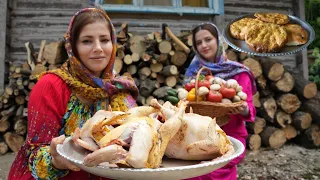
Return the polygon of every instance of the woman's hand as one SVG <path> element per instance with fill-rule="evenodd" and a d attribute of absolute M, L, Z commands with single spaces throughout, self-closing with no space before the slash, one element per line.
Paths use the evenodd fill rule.
<path fill-rule="evenodd" d="M 55 168 L 60 169 L 68 169 L 74 171 L 80 171 L 80 168 L 78 167 L 68 160 L 64 158 L 60 155 L 57 152 L 56 148 L 57 144 L 62 144 L 65 139 L 65 135 L 62 135 L 58 137 L 52 139 L 50 146 L 50 152 L 52 156 L 52 163 Z"/>
<path fill-rule="evenodd" d="M 230 109 L 229 114 L 239 114 L 244 115 L 242 116 L 248 115 L 249 111 L 248 105 L 247 102 L 245 102 L 239 107 Z"/>

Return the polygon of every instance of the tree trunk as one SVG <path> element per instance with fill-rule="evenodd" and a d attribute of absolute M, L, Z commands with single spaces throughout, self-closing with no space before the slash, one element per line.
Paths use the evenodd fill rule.
<path fill-rule="evenodd" d="M 43 57 L 49 64 L 54 65 L 63 63 L 67 58 L 68 57 L 66 52 L 64 48 L 64 42 L 60 41 L 56 42 L 52 42 L 46 45 L 44 49 L 43 56 Z"/>
<path fill-rule="evenodd" d="M 284 94 L 277 98 L 277 103 L 278 107 L 281 107 L 285 112 L 290 114 L 294 112 L 300 107 L 301 103 L 297 96 L 293 94 L 289 93 L 285 94 Z"/>
<path fill-rule="evenodd" d="M 177 78 L 174 76 L 168 76 L 165 80 L 165 84 L 170 87 L 174 87 L 175 86 L 177 82 Z"/>
<path fill-rule="evenodd" d="M 260 117 L 264 117 L 265 119 L 266 120 L 272 123 L 274 122 L 275 112 L 276 114 L 277 108 L 276 102 L 273 97 L 267 97 L 265 98 L 261 98 L 260 101 L 262 106 L 260 107 L 262 108 L 257 109 L 257 113 Z"/>
<path fill-rule="evenodd" d="M 284 92 L 285 93 L 289 92 L 293 89 L 295 82 L 293 77 L 289 72 L 285 72 L 281 78 L 281 79 L 275 82 L 272 82 L 271 85 L 276 91 Z"/>
<path fill-rule="evenodd" d="M 19 135 L 25 135 L 27 132 L 27 120 L 23 119 L 18 119 L 14 124 L 14 128 L 15 132 Z"/>
<path fill-rule="evenodd" d="M 248 149 L 254 150 L 258 150 L 261 146 L 261 137 L 257 134 L 249 134 L 246 140 L 247 146 L 250 148 Z"/>
<path fill-rule="evenodd" d="M 22 146 L 25 140 L 24 137 L 19 135 L 15 133 L 9 132 L 8 132 L 4 134 L 4 137 L 5 141 L 9 147 L 13 152 L 18 152 Z"/>
<path fill-rule="evenodd" d="M 3 155 L 7 153 L 9 149 L 7 144 L 5 143 L 3 139 L 0 139 L 0 155 Z"/>
<path fill-rule="evenodd" d="M 144 41 L 144 37 L 142 36 L 134 36 L 130 38 L 130 49 L 132 53 L 139 53 L 137 54 L 142 55 L 142 53 L 146 51 L 146 45 Z"/>
<path fill-rule="evenodd" d="M 171 58 L 171 63 L 177 66 L 178 67 L 179 67 L 185 64 L 186 60 L 187 60 L 187 56 L 184 52 L 180 51 L 176 51 L 175 53 Z"/>
<path fill-rule="evenodd" d="M 284 128 L 288 125 L 292 123 L 292 119 L 290 115 L 290 114 L 287 113 L 279 109 L 278 109 L 275 115 L 275 122 L 278 127 Z"/>
<path fill-rule="evenodd" d="M 287 125 L 286 127 L 282 129 L 284 132 L 287 139 L 288 140 L 295 138 L 297 135 L 297 130 L 291 125 Z"/>
<path fill-rule="evenodd" d="M 172 47 L 171 43 L 168 41 L 164 40 L 160 42 L 158 46 L 160 52 L 163 53 L 167 54 L 168 53 L 171 51 Z"/>
<path fill-rule="evenodd" d="M 308 113 L 300 111 L 296 111 L 296 112 L 292 114 L 293 123 L 292 121 L 292 123 L 295 128 L 299 130 L 303 130 L 308 128 L 310 127 L 312 122 L 312 118 L 310 114 L 311 113 Z"/>
<path fill-rule="evenodd" d="M 284 131 L 280 129 L 274 127 L 268 126 L 260 133 L 262 143 L 264 146 L 273 148 L 274 149 L 279 148 L 284 145 L 286 141 L 286 137 Z"/>
<path fill-rule="evenodd" d="M 295 82 L 294 91 L 300 96 L 309 99 L 314 98 L 312 97 L 316 96 L 318 90 L 316 84 L 305 79 L 304 78 L 299 72 L 292 70 L 288 69 L 288 70 L 292 75 L 294 78 Z"/>
<path fill-rule="evenodd" d="M 252 58 L 248 58 L 243 61 L 241 62 L 250 69 L 253 74 L 254 78 L 256 78 L 260 76 L 261 74 L 262 76 L 262 69 L 261 65 L 258 60 Z"/>
<path fill-rule="evenodd" d="M 318 92 L 314 98 L 303 101 L 303 104 L 302 109 L 305 110 L 305 111 L 310 113 L 312 117 L 313 123 L 316 123 L 320 125 L 320 92 Z"/>
<path fill-rule="evenodd" d="M 261 133 L 266 125 L 266 123 L 265 119 L 264 119 L 260 117 L 256 116 L 255 119 L 255 121 L 253 122 L 248 122 L 247 125 L 247 129 L 249 133 L 253 134 L 257 134 Z"/>
<path fill-rule="evenodd" d="M 313 124 L 295 139 L 295 142 L 300 145 L 307 148 L 316 148 L 320 147 L 320 126 L 316 124 Z"/>
<path fill-rule="evenodd" d="M 260 94 L 258 90 L 253 96 L 253 103 L 256 108 L 260 108 L 261 107 L 260 98 Z"/>
<path fill-rule="evenodd" d="M 114 65 L 114 69 L 116 72 L 116 74 L 120 74 L 121 71 L 123 66 L 123 62 L 122 59 L 121 59 L 117 57 L 116 57 Z"/>
<path fill-rule="evenodd" d="M 166 66 L 163 68 L 162 73 L 164 76 L 168 76 L 177 75 L 178 74 L 178 70 L 176 66 L 174 65 L 169 65 L 167 66 Z"/>
<path fill-rule="evenodd" d="M 263 69 L 263 72 L 264 76 L 270 80 L 274 81 L 278 81 L 282 76 L 284 72 L 284 68 L 282 62 L 281 64 L 278 60 L 272 59 L 264 59 L 260 61 Z"/>

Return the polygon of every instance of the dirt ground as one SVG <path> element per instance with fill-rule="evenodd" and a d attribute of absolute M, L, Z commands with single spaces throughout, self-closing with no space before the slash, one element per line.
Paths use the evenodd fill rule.
<path fill-rule="evenodd" d="M 320 180 L 320 149 L 314 149 L 310 150 L 296 145 L 286 145 L 281 148 L 274 150 L 266 148 L 263 148 L 256 152 L 252 151 L 248 151 L 246 156 L 244 160 L 238 167 L 238 179 L 241 180 Z M 6 180 L 10 166 L 16 154 L 10 153 L 5 154 L 7 155 L 0 156 L 0 180 Z"/>

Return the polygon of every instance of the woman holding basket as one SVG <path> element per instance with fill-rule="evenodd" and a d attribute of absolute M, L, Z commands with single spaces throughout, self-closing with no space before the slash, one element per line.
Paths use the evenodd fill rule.
<path fill-rule="evenodd" d="M 228 123 L 221 127 L 226 133 L 226 134 L 235 138 L 242 142 L 245 147 L 246 143 L 246 139 L 248 135 L 245 125 L 245 122 L 253 122 L 256 114 L 255 108 L 252 102 L 252 95 L 255 94 L 256 90 L 254 77 L 248 68 L 238 62 L 230 61 L 223 55 L 223 47 L 219 38 L 219 30 L 213 23 L 203 23 L 194 28 L 192 32 L 193 36 L 193 45 L 196 53 L 185 74 L 185 82 L 188 82 L 192 79 L 194 79 L 198 72 L 203 67 L 205 67 L 211 71 L 213 76 L 227 80 L 228 79 L 235 79 L 242 88 L 242 91 L 247 94 L 247 99 L 242 106 L 230 110 L 230 119 Z M 245 152 L 237 158 L 233 160 L 224 167 L 205 175 L 193 178 L 191 180 L 204 180 L 211 179 L 232 180 L 237 179 L 237 170 L 236 165 L 245 157 Z"/>

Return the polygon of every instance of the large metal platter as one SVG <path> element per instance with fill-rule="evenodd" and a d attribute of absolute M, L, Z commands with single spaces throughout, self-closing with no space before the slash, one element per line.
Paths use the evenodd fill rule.
<path fill-rule="evenodd" d="M 223 33 L 224 38 L 227 43 L 234 49 L 238 51 L 247 53 L 251 55 L 260 56 L 283 56 L 293 54 L 298 52 L 308 47 L 315 37 L 315 33 L 311 25 L 295 16 L 289 15 L 288 15 L 290 20 L 289 23 L 298 24 L 300 25 L 308 32 L 309 38 L 307 43 L 303 45 L 297 46 L 286 46 L 282 48 L 280 52 L 272 53 L 262 53 L 256 52 L 250 49 L 247 45 L 244 40 L 238 40 L 232 37 L 230 31 L 230 25 L 234 22 L 247 17 L 255 18 L 253 14 L 248 14 L 250 15 L 244 15 L 237 18 L 233 20 L 224 28 Z"/>
<path fill-rule="evenodd" d="M 194 161 L 188 161 L 171 159 L 163 158 L 163 167 L 154 169 L 146 168 L 139 169 L 131 168 L 120 168 L 116 167 L 106 164 L 100 165 L 96 167 L 88 167 L 83 165 L 83 161 L 85 156 L 90 152 L 88 151 L 74 144 L 74 143 L 70 137 L 65 140 L 63 144 L 57 144 L 57 151 L 60 155 L 69 160 L 73 162 L 83 170 L 95 175 L 108 178 L 119 179 L 130 179 L 134 180 L 151 179 L 164 180 L 173 179 L 184 179 L 198 176 L 206 174 L 211 172 L 224 166 L 229 162 L 239 156 L 244 152 L 244 147 L 242 143 L 238 140 L 229 136 L 228 136 L 232 143 L 235 151 L 231 156 L 221 157 L 216 160 L 206 162 Z"/>

